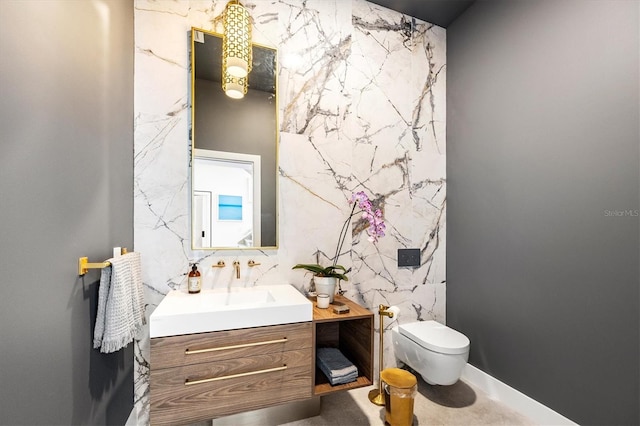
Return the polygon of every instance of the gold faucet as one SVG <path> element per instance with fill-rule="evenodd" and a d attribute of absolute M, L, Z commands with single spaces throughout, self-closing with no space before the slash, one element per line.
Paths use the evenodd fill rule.
<path fill-rule="evenodd" d="M 235 270 L 236 274 L 236 278 L 239 279 L 240 279 L 240 262 L 236 260 L 236 261 L 233 262 L 233 266 Z"/>

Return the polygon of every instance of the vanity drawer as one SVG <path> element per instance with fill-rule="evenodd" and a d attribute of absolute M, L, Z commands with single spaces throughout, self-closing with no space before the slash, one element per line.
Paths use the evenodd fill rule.
<path fill-rule="evenodd" d="M 158 369 L 231 359 L 255 355 L 275 353 L 312 347 L 312 322 L 300 323 L 205 333 L 157 338 L 151 338 L 151 365 L 153 369 Z"/>
<path fill-rule="evenodd" d="M 312 347 L 304 349 L 257 355 L 158 370 L 151 369 L 151 421 L 152 425 L 163 424 L 189 423 L 311 397 L 312 393 L 312 374 L 311 367 Z"/>

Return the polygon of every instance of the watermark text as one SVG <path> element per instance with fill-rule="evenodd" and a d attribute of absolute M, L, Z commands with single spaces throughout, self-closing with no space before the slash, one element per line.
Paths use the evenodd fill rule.
<path fill-rule="evenodd" d="M 639 217 L 640 215 L 640 210 L 638 209 L 631 209 L 617 210 L 619 209 L 611 210 L 605 209 L 604 212 L 604 216 L 607 217 Z"/>

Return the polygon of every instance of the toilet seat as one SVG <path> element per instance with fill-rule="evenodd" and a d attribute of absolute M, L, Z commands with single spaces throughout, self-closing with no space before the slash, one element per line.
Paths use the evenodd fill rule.
<path fill-rule="evenodd" d="M 401 334 L 423 347 L 432 351 L 444 354 L 462 354 L 468 351 L 470 343 L 469 339 L 463 334 L 437 322 L 432 320 L 428 320 L 399 325 L 398 328 Z"/>

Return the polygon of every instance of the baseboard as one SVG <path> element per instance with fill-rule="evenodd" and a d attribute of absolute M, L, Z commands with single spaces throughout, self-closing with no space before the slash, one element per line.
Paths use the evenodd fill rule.
<path fill-rule="evenodd" d="M 577 425 L 574 422 L 515 389 L 498 380 L 479 369 L 469 364 L 467 364 L 462 373 L 462 380 L 479 388 L 488 395 L 489 398 L 500 402 L 520 413 L 524 415 L 538 425 Z"/>

